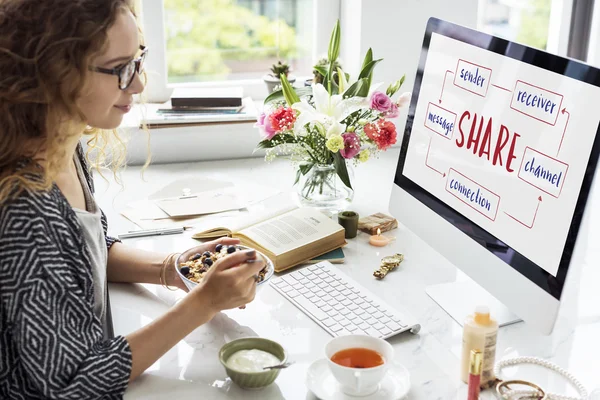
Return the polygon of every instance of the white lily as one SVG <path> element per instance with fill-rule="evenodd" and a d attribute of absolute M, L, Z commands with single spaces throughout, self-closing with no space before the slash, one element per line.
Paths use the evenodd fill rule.
<path fill-rule="evenodd" d="M 292 105 L 292 108 L 300 112 L 297 118 L 294 129 L 296 135 L 302 135 L 304 127 L 307 123 L 320 123 L 326 131 L 326 137 L 329 138 L 333 136 L 340 135 L 345 132 L 347 126 L 341 122 L 355 111 L 365 107 L 367 99 L 362 97 L 352 97 L 344 100 L 341 94 L 330 96 L 323 84 L 312 84 L 314 107 L 304 99 Z"/>

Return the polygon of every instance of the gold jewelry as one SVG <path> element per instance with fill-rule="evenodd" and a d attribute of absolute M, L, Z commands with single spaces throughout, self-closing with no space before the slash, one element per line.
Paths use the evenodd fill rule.
<path fill-rule="evenodd" d="M 166 274 L 166 269 L 169 265 L 173 264 L 174 269 L 175 268 L 174 261 L 178 256 L 179 258 L 180 253 L 171 253 L 164 259 L 162 265 L 159 276 L 159 281 L 161 285 L 162 286 L 172 291 L 176 291 L 177 289 L 178 288 L 173 288 L 167 285 Z"/>
<path fill-rule="evenodd" d="M 496 387 L 496 391 L 500 399 L 513 400 L 523 400 L 527 399 L 538 400 L 543 400 L 547 399 L 546 393 L 538 386 L 530 382 L 522 380 L 510 380 L 508 381 L 501 381 Z M 511 388 L 510 385 L 528 386 L 534 390 L 516 390 Z"/>
<path fill-rule="evenodd" d="M 372 274 L 378 279 L 382 279 L 391 271 L 400 265 L 404 258 L 403 254 L 398 253 L 391 256 L 387 256 L 382 258 L 381 263 L 379 269 Z"/>

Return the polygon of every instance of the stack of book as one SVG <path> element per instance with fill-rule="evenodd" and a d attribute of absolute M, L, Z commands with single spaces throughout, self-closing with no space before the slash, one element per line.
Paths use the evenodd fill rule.
<path fill-rule="evenodd" d="M 257 113 L 251 98 L 243 96 L 243 89 L 239 87 L 229 88 L 175 88 L 169 102 L 158 105 L 148 105 L 145 120 L 149 127 L 188 124 L 195 124 L 221 122 L 250 121 L 256 120 Z"/>
<path fill-rule="evenodd" d="M 170 103 L 170 107 L 160 108 L 158 114 L 171 115 L 218 114 L 232 114 L 241 113 L 243 106 L 243 92 L 242 88 L 234 88 L 225 89 L 217 88 L 206 89 L 188 88 L 178 88 L 173 91 Z"/>

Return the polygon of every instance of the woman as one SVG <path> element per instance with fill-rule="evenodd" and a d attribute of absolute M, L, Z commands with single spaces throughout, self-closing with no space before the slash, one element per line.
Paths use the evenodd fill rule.
<path fill-rule="evenodd" d="M 144 89 L 140 77 L 146 49 L 141 45 L 132 6 L 128 0 L 0 0 L 0 398 L 20 399 L 63 398 L 121 398 L 128 384 L 191 331 L 208 321 L 219 311 L 242 306 L 253 300 L 256 287 L 255 276 L 264 266 L 261 260 L 255 262 L 253 251 L 238 252 L 216 263 L 201 284 L 163 316 L 147 326 L 125 337 L 105 338 L 106 281 L 123 282 L 163 283 L 184 288 L 174 269 L 172 257 L 130 249 L 106 235 L 106 219 L 94 202 L 92 182 L 79 142 L 84 131 L 99 135 L 98 129 L 115 129 L 131 106 L 133 96 Z M 211 242 L 197 248 L 198 252 L 214 249 L 217 243 Z M 233 244 L 237 241 L 223 239 L 220 243 Z"/>

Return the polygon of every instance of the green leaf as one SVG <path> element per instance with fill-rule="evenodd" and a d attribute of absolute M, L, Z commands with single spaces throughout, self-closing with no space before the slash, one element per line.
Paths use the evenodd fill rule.
<path fill-rule="evenodd" d="M 363 78 L 358 80 L 345 91 L 343 95 L 344 99 L 351 97 L 367 97 L 369 92 L 370 87 L 367 78 Z"/>
<path fill-rule="evenodd" d="M 276 144 L 270 140 L 266 139 L 261 141 L 257 144 L 256 150 L 261 149 L 267 149 L 272 148 L 276 146 Z"/>
<path fill-rule="evenodd" d="M 271 102 L 280 100 L 284 99 L 283 90 L 279 90 L 272 93 L 264 100 L 264 104 L 267 104 Z M 307 96 L 312 95 L 312 87 L 308 86 L 300 88 L 295 88 L 294 90 L 299 97 Z"/>
<path fill-rule="evenodd" d="M 296 103 L 301 101 L 300 100 L 298 96 L 284 74 L 281 74 L 280 77 L 282 88 L 283 94 L 285 99 L 289 106 L 291 106 Z"/>
<path fill-rule="evenodd" d="M 346 161 L 339 152 L 334 154 L 334 164 L 336 171 L 338 175 L 342 181 L 348 188 L 352 189 L 346 165 Z"/>
<path fill-rule="evenodd" d="M 361 70 L 365 68 L 369 63 L 373 61 L 373 55 L 372 48 L 369 48 L 369 49 L 366 54 L 362 65 Z"/>
<path fill-rule="evenodd" d="M 340 23 L 338 19 L 332 32 L 329 45 L 328 52 L 328 59 L 332 64 L 338 58 L 340 49 Z"/>
<path fill-rule="evenodd" d="M 359 75 L 359 79 L 364 78 L 366 78 L 370 88 L 372 79 L 372 75 L 375 67 L 378 63 L 382 61 L 382 59 L 378 59 L 376 60 L 371 61 L 365 66 L 364 66 Z"/>
<path fill-rule="evenodd" d="M 299 181 L 301 177 L 301 176 L 305 175 L 312 169 L 315 164 L 313 163 L 308 163 L 304 164 L 300 164 L 296 174 L 296 178 L 294 184 L 295 186 Z"/>
<path fill-rule="evenodd" d="M 313 69 L 317 71 L 317 72 L 323 76 L 327 76 L 328 74 L 328 68 L 324 66 L 316 65 L 312 67 L 314 68 Z"/>

